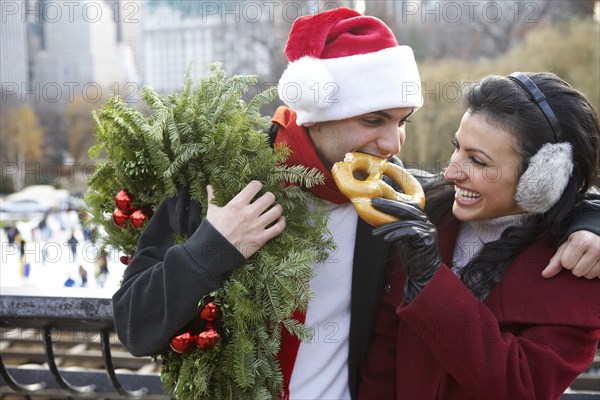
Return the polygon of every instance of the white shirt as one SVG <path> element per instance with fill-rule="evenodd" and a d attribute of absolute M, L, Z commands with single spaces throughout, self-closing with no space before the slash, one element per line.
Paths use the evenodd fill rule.
<path fill-rule="evenodd" d="M 328 229 L 332 235 L 337 247 L 325 262 L 313 265 L 314 275 L 310 282 L 310 288 L 315 292 L 307 307 L 305 324 L 314 330 L 313 338 L 310 343 L 300 343 L 290 382 L 290 399 L 304 400 L 329 399 L 333 400 L 350 399 L 348 380 L 348 356 L 350 317 L 350 306 L 352 279 L 353 257 L 356 235 L 357 214 L 351 203 L 340 205 L 328 203 L 329 209 Z"/>

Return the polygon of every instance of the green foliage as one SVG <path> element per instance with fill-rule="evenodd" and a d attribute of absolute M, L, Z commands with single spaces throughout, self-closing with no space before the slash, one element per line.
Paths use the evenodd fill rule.
<path fill-rule="evenodd" d="M 302 340 L 310 339 L 310 331 L 290 318 L 295 309 L 305 310 L 311 293 L 308 285 L 314 261 L 324 261 L 333 244 L 326 227 L 327 215 L 322 203 L 299 186 L 309 187 L 323 182 L 323 176 L 317 171 L 298 166 L 284 166 L 290 150 L 283 146 L 271 150 L 264 133 L 269 125 L 269 119 L 260 115 L 259 106 L 274 99 L 274 90 L 263 92 L 246 104 L 241 97 L 257 81 L 251 76 L 234 76 L 228 79 L 218 65 L 211 67 L 211 74 L 193 87 L 188 69 L 183 89 L 166 98 L 146 87 L 142 96 L 153 112 L 148 119 L 118 98 L 111 99 L 95 116 L 98 144 L 89 151 L 93 157 L 105 150 L 108 156 L 91 179 L 86 199 L 92 219 L 103 226 L 107 233 L 105 243 L 133 255 L 140 231 L 129 225 L 122 229 L 116 226 L 111 218 L 116 193 L 125 187 L 131 194 L 136 208 L 155 208 L 165 197 L 174 195 L 178 187 L 189 184 L 191 197 L 202 206 L 202 215 L 206 214 L 207 202 L 206 185 L 213 185 L 216 205 L 223 206 L 253 179 L 264 183 L 263 191 L 274 193 L 286 216 L 286 229 L 282 234 L 269 241 L 242 266 L 234 271 L 219 290 L 210 294 L 210 299 L 219 305 L 222 312 L 219 344 L 213 350 L 198 350 L 186 356 L 170 352 L 161 356 L 164 365 L 161 374 L 165 388 L 179 399 L 268 399 L 278 397 L 283 382 L 277 358 L 283 326 Z M 178 244 L 186 238 L 173 238 Z"/>

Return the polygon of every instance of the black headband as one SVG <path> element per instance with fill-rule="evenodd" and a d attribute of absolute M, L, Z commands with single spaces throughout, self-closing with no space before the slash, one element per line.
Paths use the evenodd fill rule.
<path fill-rule="evenodd" d="M 523 73 L 519 72 L 514 72 L 507 77 L 518 83 L 521 87 L 525 89 L 541 110 L 552 129 L 557 143 L 561 137 L 560 130 L 560 124 L 555 114 L 548 103 L 544 95 L 535 83 L 527 76 Z"/>

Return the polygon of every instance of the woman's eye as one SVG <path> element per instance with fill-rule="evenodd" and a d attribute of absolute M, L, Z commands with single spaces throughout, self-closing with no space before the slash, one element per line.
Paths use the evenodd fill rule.
<path fill-rule="evenodd" d="M 406 119 L 401 121 L 400 121 L 398 125 L 398 127 L 402 127 L 404 125 L 408 123 L 410 123 L 413 121 Z"/>
<path fill-rule="evenodd" d="M 451 139 L 451 143 L 454 147 L 455 149 L 459 149 L 459 144 L 457 140 L 455 139 Z"/>
<path fill-rule="evenodd" d="M 472 157 L 469 157 L 472 162 L 477 165 L 483 167 L 487 166 L 488 165 L 484 162 L 475 157 L 471 156 Z"/>

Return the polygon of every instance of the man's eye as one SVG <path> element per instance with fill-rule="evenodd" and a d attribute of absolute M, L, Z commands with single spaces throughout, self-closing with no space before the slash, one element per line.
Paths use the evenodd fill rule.
<path fill-rule="evenodd" d="M 373 118 L 375 119 L 366 119 L 363 121 L 369 125 L 377 125 L 381 123 L 381 119 L 377 118 Z"/>

